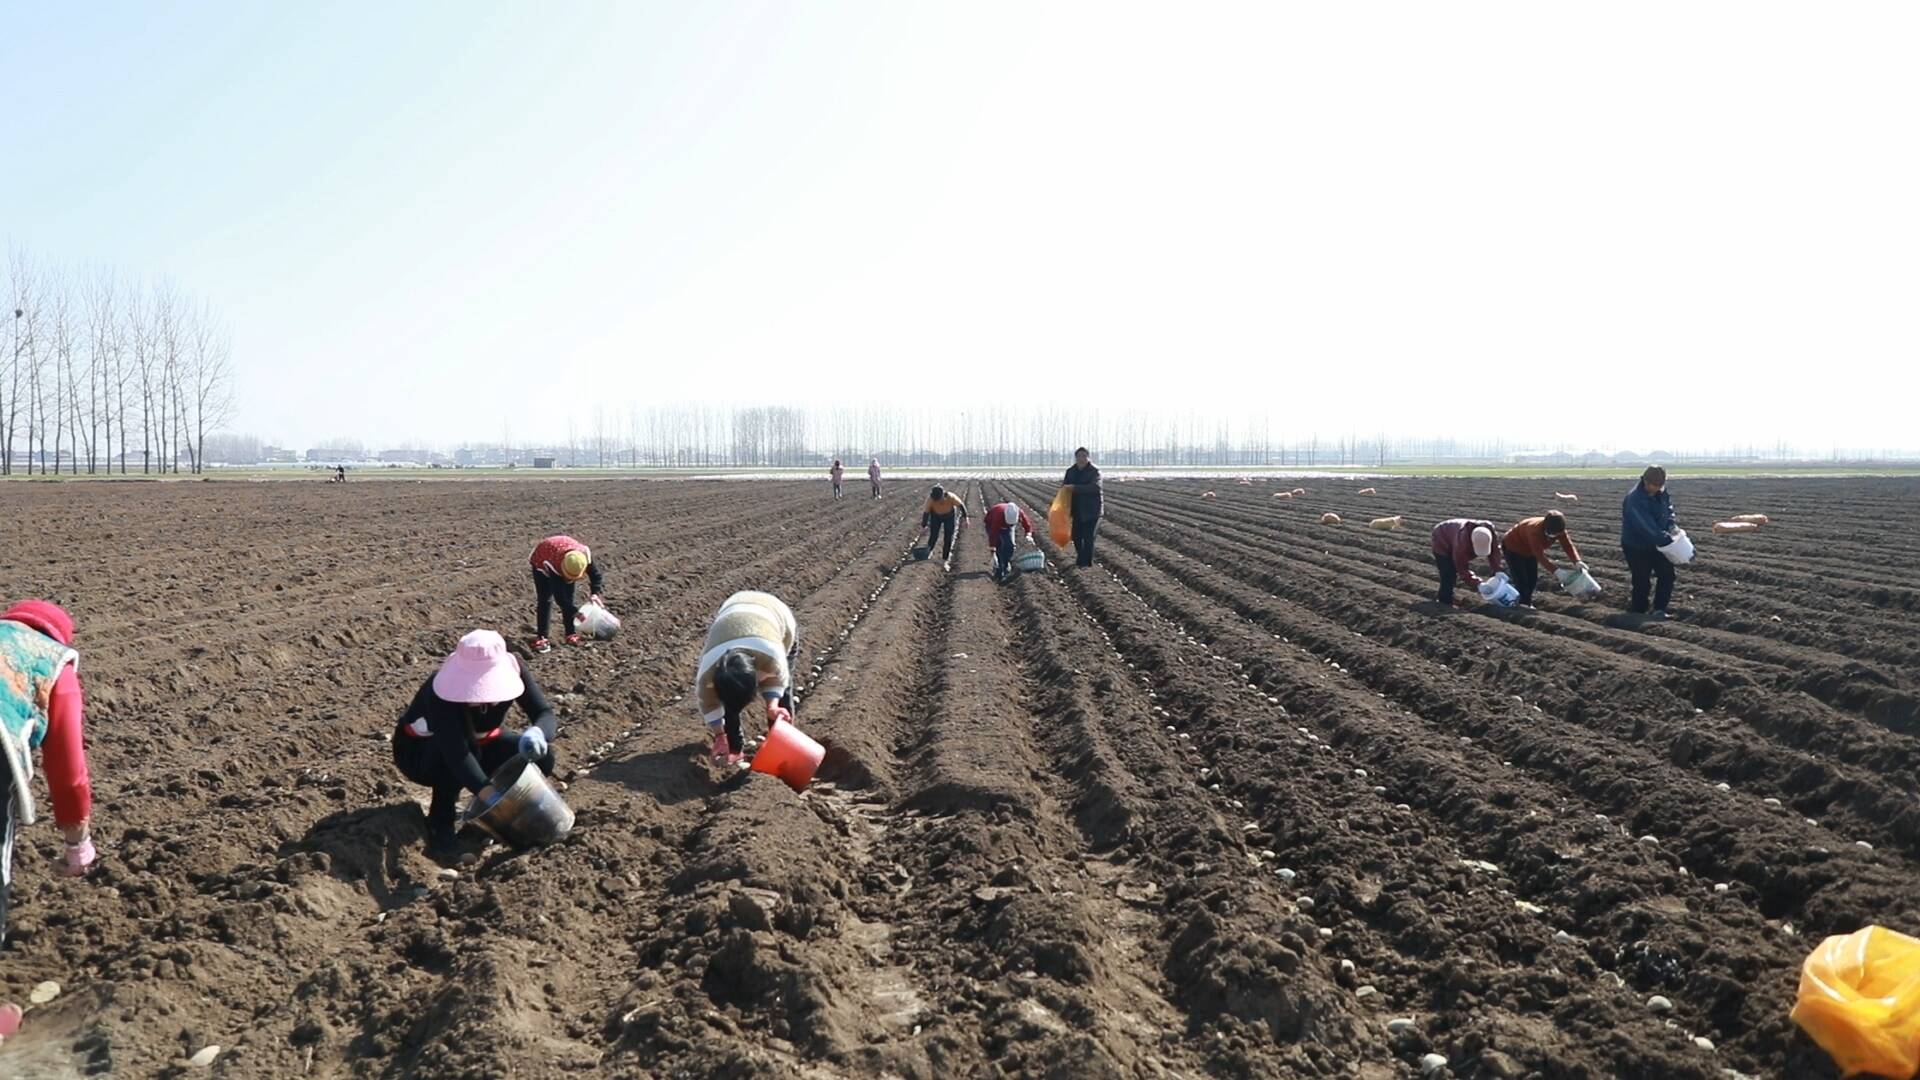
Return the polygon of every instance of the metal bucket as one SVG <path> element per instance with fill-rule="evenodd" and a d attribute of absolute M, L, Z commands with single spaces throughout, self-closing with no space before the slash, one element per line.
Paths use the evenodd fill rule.
<path fill-rule="evenodd" d="M 546 781 L 540 769 L 522 755 L 516 755 L 495 772 L 489 781 L 498 794 L 489 806 L 470 810 L 469 821 L 503 843 L 519 848 L 540 846 L 562 840 L 574 825 L 575 813 Z"/>
<path fill-rule="evenodd" d="M 1037 550 L 1030 550 L 1016 555 L 1013 560 L 1014 565 L 1023 572 L 1038 572 L 1044 570 L 1047 564 L 1044 553 Z"/>

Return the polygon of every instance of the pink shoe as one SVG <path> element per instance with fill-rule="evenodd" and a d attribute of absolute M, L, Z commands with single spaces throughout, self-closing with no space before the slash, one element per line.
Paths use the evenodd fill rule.
<path fill-rule="evenodd" d="M 726 758 L 726 764 L 730 767 L 739 767 L 743 761 L 743 755 L 739 753 L 729 753 Z"/>
<path fill-rule="evenodd" d="M 724 731 L 715 734 L 711 752 L 712 761 L 717 765 L 727 764 L 730 751 Z M 738 755 L 731 755 L 737 760 Z"/>

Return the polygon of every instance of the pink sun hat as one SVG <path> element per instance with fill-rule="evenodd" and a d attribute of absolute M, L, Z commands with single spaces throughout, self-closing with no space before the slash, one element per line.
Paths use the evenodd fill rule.
<path fill-rule="evenodd" d="M 464 636 L 433 678 L 433 691 L 443 700 L 456 703 L 489 704 L 516 700 L 525 692 L 519 662 L 509 651 L 501 635 L 491 630 L 477 629 Z"/>

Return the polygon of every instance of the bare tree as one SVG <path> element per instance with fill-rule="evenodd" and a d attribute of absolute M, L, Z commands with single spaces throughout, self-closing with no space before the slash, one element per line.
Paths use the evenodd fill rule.
<path fill-rule="evenodd" d="M 218 430 L 232 419 L 235 402 L 232 383 L 230 338 L 224 329 L 216 325 L 211 311 L 203 305 L 193 322 L 187 369 L 187 381 L 193 433 L 190 454 L 196 474 L 204 469 L 206 440 L 209 430 Z"/>
<path fill-rule="evenodd" d="M 26 374 L 36 352 L 35 331 L 40 319 L 34 267 L 27 253 L 15 247 L 9 251 L 9 292 L 11 297 L 13 341 L 7 361 L 4 444 L 0 446 L 0 473 L 11 475 L 14 470 L 14 445 L 19 426 L 20 405 L 27 386 Z M 31 468 L 31 446 L 28 447 L 28 463 Z"/>

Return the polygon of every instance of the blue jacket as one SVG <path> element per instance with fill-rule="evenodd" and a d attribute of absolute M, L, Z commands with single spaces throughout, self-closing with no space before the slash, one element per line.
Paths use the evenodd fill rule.
<path fill-rule="evenodd" d="M 1649 495 L 1643 484 L 1636 482 L 1623 501 L 1622 514 L 1621 545 L 1625 548 L 1642 549 L 1664 547 L 1671 541 L 1668 531 L 1676 523 L 1669 493 L 1663 490 L 1659 495 Z"/>

